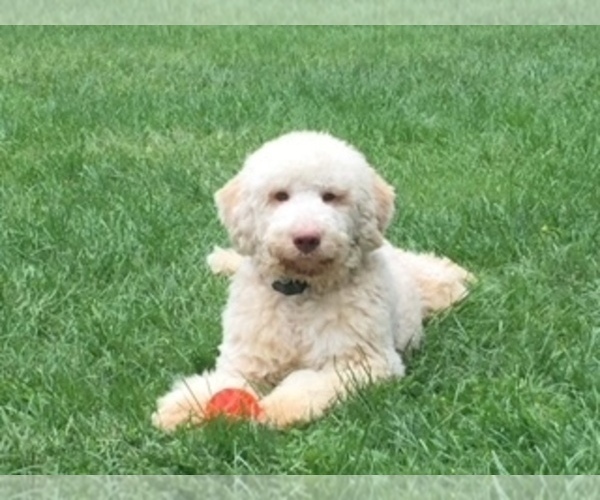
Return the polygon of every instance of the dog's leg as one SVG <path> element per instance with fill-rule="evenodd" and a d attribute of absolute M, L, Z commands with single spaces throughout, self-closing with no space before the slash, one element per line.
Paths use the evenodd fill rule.
<path fill-rule="evenodd" d="M 388 371 L 382 371 L 378 373 L 361 367 L 357 369 L 347 368 L 343 370 L 327 369 L 319 371 L 306 369 L 293 372 L 287 377 L 268 395 L 261 400 L 260 405 L 264 412 L 263 417 L 264 422 L 275 427 L 285 427 L 296 423 L 307 422 L 320 417 L 329 408 L 353 390 L 377 379 L 388 378 L 393 375 Z"/>
<path fill-rule="evenodd" d="M 170 431 L 183 424 L 199 424 L 204 420 L 207 403 L 214 394 L 224 389 L 243 389 L 258 398 L 257 394 L 245 379 L 239 376 L 224 372 L 217 371 L 189 377 L 175 383 L 172 390 L 158 400 L 157 410 L 152 416 L 152 421 L 155 426 L 164 430 Z"/>
<path fill-rule="evenodd" d="M 234 250 L 230 248 L 226 249 L 216 246 L 215 247 L 212 252 L 207 257 L 207 262 L 212 272 L 217 275 L 232 276 L 240 266 L 244 258 L 244 257 Z"/>

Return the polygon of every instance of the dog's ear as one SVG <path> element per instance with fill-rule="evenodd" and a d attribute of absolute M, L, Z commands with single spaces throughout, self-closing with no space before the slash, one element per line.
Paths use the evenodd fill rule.
<path fill-rule="evenodd" d="M 234 223 L 236 208 L 239 204 L 241 196 L 241 182 L 238 175 L 230 180 L 220 189 L 215 193 L 214 198 L 218 210 L 219 218 L 226 228 L 231 227 Z"/>
<path fill-rule="evenodd" d="M 394 207 L 395 193 L 393 188 L 373 170 L 372 185 L 364 191 L 367 202 L 368 209 L 362 210 L 361 222 L 360 224 L 361 228 L 360 245 L 365 251 L 369 252 L 380 247 L 384 242 L 384 233 L 392 218 L 394 211 Z"/>
<path fill-rule="evenodd" d="M 374 195 L 376 206 L 376 214 L 378 229 L 383 234 L 391 221 L 394 213 L 395 191 L 393 187 L 377 174 L 375 174 L 374 185 Z"/>
<path fill-rule="evenodd" d="M 242 180 L 239 173 L 214 194 L 214 198 L 218 211 L 219 217 L 229 234 L 233 244 L 240 253 L 245 254 L 250 254 L 253 250 L 254 233 L 253 228 L 253 215 L 245 200 L 246 197 L 244 193 Z"/>

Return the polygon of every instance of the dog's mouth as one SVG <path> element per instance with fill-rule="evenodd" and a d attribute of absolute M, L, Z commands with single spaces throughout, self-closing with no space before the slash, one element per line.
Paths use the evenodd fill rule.
<path fill-rule="evenodd" d="M 308 278 L 318 276 L 325 273 L 330 269 L 334 262 L 334 258 L 320 258 L 316 259 L 312 257 L 300 257 L 296 259 L 290 259 L 284 258 L 279 260 L 282 267 L 292 276 L 306 277 Z"/>

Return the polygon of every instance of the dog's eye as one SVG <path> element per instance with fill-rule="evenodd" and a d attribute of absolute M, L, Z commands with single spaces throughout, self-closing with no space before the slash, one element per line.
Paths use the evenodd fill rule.
<path fill-rule="evenodd" d="M 334 193 L 330 192 L 326 192 L 322 194 L 322 198 L 323 202 L 328 203 L 330 203 L 336 201 L 338 197 Z"/>
<path fill-rule="evenodd" d="M 278 191 L 273 194 L 273 199 L 279 202 L 285 202 L 285 201 L 289 200 L 289 194 L 285 191 Z"/>

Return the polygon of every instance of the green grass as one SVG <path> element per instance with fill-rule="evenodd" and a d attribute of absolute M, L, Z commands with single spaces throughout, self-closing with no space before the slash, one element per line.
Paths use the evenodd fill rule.
<path fill-rule="evenodd" d="M 241 474 L 476 474 L 499 473 L 587 474 L 596 472 L 600 457 L 600 274 L 599 265 L 600 187 L 600 32 L 596 28 L 342 27 L 282 28 L 2 28 L 0 32 L 0 473 Z M 388 236 L 403 247 L 444 253 L 473 270 L 481 280 L 468 301 L 428 325 L 426 346 L 409 360 L 409 374 L 404 380 L 366 389 L 317 423 L 283 433 L 247 424 L 228 426 L 221 423 L 168 436 L 150 427 L 149 417 L 156 401 L 177 374 L 188 374 L 210 365 L 216 356 L 227 283 L 209 274 L 203 259 L 213 245 L 227 242 L 212 205 L 212 193 L 238 168 L 247 152 L 279 133 L 300 128 L 325 129 L 356 144 L 399 190 L 399 211 Z"/>

